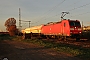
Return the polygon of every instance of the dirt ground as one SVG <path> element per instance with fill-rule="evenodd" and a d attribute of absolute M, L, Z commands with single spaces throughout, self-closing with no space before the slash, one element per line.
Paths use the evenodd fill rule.
<path fill-rule="evenodd" d="M 7 58 L 9 60 L 82 60 L 69 54 L 57 52 L 55 50 L 48 48 L 42 47 L 44 46 L 39 46 L 35 44 L 29 43 L 18 41 L 2 40 L 4 41 L 0 41 L 0 59 L 3 60 L 5 58 Z"/>

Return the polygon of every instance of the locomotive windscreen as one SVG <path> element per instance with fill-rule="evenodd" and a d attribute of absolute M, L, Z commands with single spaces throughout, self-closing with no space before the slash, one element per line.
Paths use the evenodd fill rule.
<path fill-rule="evenodd" d="M 72 26 L 81 26 L 80 23 L 81 22 L 73 21 L 69 21 L 69 25 Z"/>

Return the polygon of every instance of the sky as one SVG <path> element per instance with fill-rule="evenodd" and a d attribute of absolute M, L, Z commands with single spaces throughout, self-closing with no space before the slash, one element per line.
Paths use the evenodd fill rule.
<path fill-rule="evenodd" d="M 4 27 L 5 21 L 9 18 L 15 18 L 17 22 L 16 21 L 17 28 L 19 25 L 19 9 L 20 7 L 21 16 L 21 20 L 27 21 L 31 21 L 31 24 L 30 25 L 33 26 L 44 24 L 48 23 L 49 22 L 54 22 L 61 21 L 61 13 L 64 12 L 69 12 L 69 14 L 68 14 L 64 17 L 65 19 L 78 20 L 82 23 L 83 22 L 85 26 L 90 25 L 90 0 L 0 0 L 0 30 L 5 31 L 6 29 L 5 25 Z M 29 25 L 29 24 L 30 23 L 21 21 L 22 29 L 25 28 L 27 28 Z"/>

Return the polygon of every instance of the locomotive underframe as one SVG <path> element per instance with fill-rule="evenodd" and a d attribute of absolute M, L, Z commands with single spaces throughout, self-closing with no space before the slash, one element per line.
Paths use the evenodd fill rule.
<path fill-rule="evenodd" d="M 67 40 L 67 38 L 76 38 L 76 41 L 79 41 L 80 39 L 80 35 L 82 34 L 72 34 L 69 36 L 58 34 L 59 35 L 55 35 L 51 34 L 53 35 L 47 35 L 46 33 L 46 35 L 39 33 L 24 33 L 22 37 L 22 39 L 31 39 L 36 38 L 40 38 L 44 39 L 42 38 L 51 39 L 56 39 L 63 40 Z"/>

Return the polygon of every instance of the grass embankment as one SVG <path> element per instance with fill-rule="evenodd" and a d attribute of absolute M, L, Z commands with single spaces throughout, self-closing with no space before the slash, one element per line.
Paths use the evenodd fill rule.
<path fill-rule="evenodd" d="M 32 39 L 25 39 L 27 40 L 22 40 L 25 42 L 37 44 L 41 45 L 47 48 L 52 48 L 60 52 L 62 52 L 70 54 L 76 57 L 82 58 L 86 60 L 89 59 L 90 59 L 90 48 L 85 48 L 78 46 L 67 44 L 58 43 L 46 41 L 46 40 Z"/>
<path fill-rule="evenodd" d="M 10 40 L 14 37 L 12 37 L 8 34 L 0 34 L 0 41 L 5 40 Z"/>

